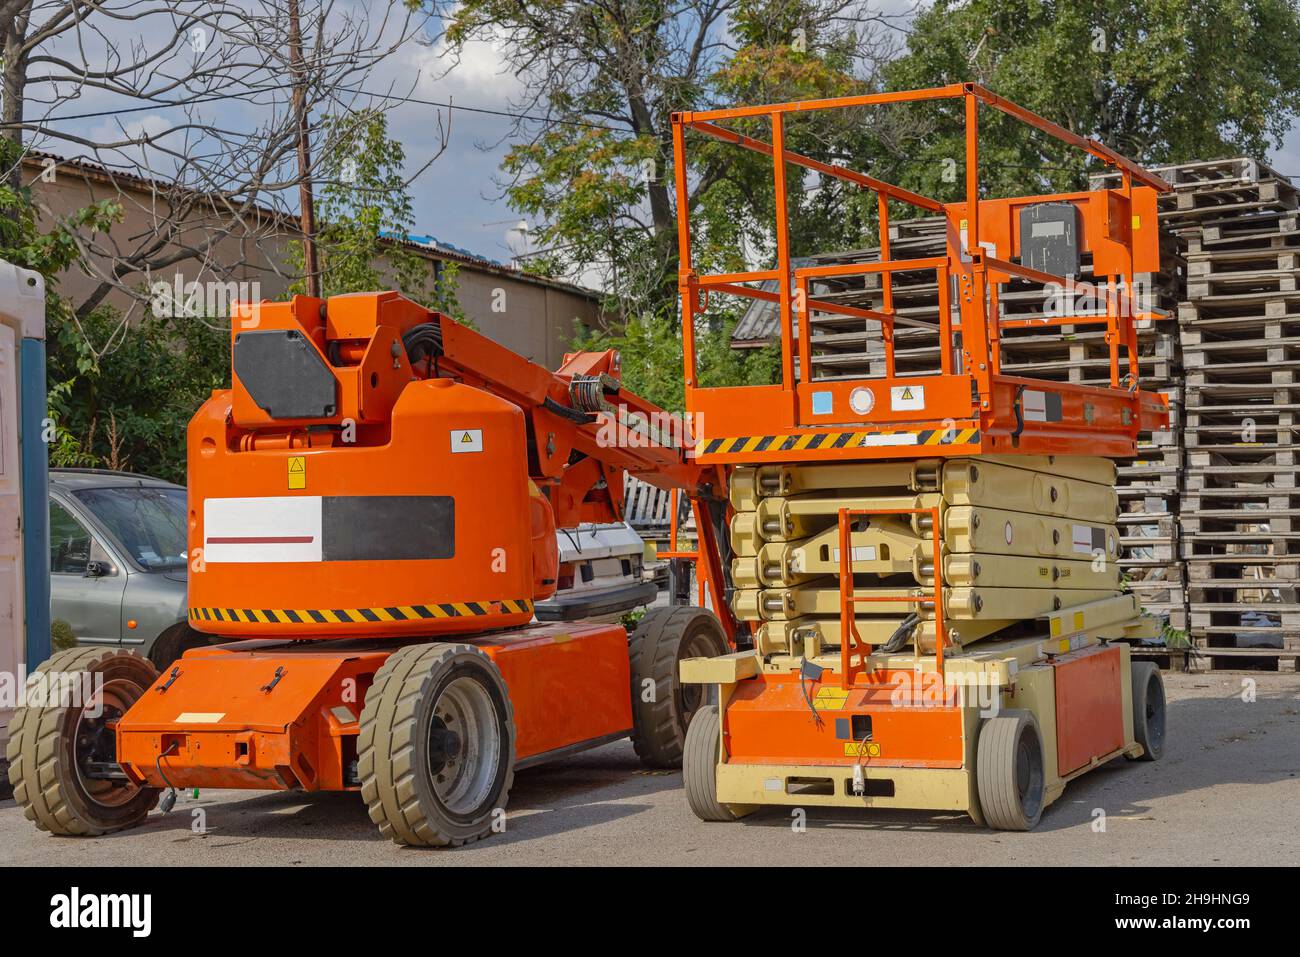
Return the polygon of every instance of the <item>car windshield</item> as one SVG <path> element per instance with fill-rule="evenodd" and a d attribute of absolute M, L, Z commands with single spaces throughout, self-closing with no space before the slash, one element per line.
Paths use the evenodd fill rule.
<path fill-rule="evenodd" d="M 148 571 L 162 571 L 186 568 L 186 494 L 185 489 L 137 486 L 80 489 L 73 493 L 113 535 L 135 562 Z"/>

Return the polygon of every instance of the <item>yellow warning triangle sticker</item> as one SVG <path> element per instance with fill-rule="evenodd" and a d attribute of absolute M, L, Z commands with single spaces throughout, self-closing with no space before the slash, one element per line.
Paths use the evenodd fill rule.
<path fill-rule="evenodd" d="M 910 387 L 905 387 L 902 395 L 902 399 L 908 400 L 912 399 L 912 395 Z"/>
<path fill-rule="evenodd" d="M 288 471 L 292 473 L 305 471 L 304 460 L 301 458 L 296 457 L 290 459 Z"/>
<path fill-rule="evenodd" d="M 469 432 L 463 433 L 463 435 L 461 440 L 462 444 L 472 444 L 473 440 Z"/>

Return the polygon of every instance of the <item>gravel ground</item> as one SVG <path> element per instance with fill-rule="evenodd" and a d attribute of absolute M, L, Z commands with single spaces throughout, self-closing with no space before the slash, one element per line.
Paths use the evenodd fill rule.
<path fill-rule="evenodd" d="M 1222 673 L 1207 675 L 1166 674 L 1170 732 L 1165 757 L 1159 763 L 1114 762 L 1072 783 L 1033 833 L 990 832 L 974 826 L 967 817 L 916 812 L 808 810 L 806 830 L 795 829 L 788 810 L 770 808 L 734 824 L 700 824 L 688 809 L 678 773 L 642 770 L 627 741 L 518 774 L 510 800 L 507 832 L 469 847 L 451 851 L 398 848 L 378 836 L 356 794 L 304 794 L 213 791 L 181 798 L 171 815 L 153 814 L 141 828 L 98 839 L 55 839 L 32 828 L 12 800 L 0 802 L 0 865 L 414 865 L 645 864 L 654 865 L 889 864 L 1222 865 L 1300 864 L 1300 694 L 1300 674 Z M 191 826 L 197 808 L 206 814 L 207 833 L 195 834 Z M 1255 682 L 1255 701 L 1243 701 L 1243 684 Z M 1094 826 L 1103 810 L 1105 830 Z"/>

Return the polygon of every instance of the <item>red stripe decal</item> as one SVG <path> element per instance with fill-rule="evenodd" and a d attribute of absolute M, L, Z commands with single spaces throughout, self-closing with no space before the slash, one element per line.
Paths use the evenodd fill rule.
<path fill-rule="evenodd" d="M 275 537 L 271 536 L 247 537 L 207 537 L 207 544 L 291 544 L 310 543 L 314 541 L 314 536 L 285 536 Z"/>

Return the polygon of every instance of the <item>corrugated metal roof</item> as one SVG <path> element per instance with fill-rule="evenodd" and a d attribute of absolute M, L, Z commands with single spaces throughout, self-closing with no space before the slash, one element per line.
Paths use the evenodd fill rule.
<path fill-rule="evenodd" d="M 753 298 L 737 323 L 732 335 L 732 344 L 736 347 L 760 346 L 765 344 L 777 334 L 778 326 L 778 304 Z M 777 288 L 776 280 L 768 280 L 761 283 L 758 288 L 766 292 L 775 292 Z M 790 261 L 792 269 L 810 265 L 812 258 L 795 258 Z"/>

